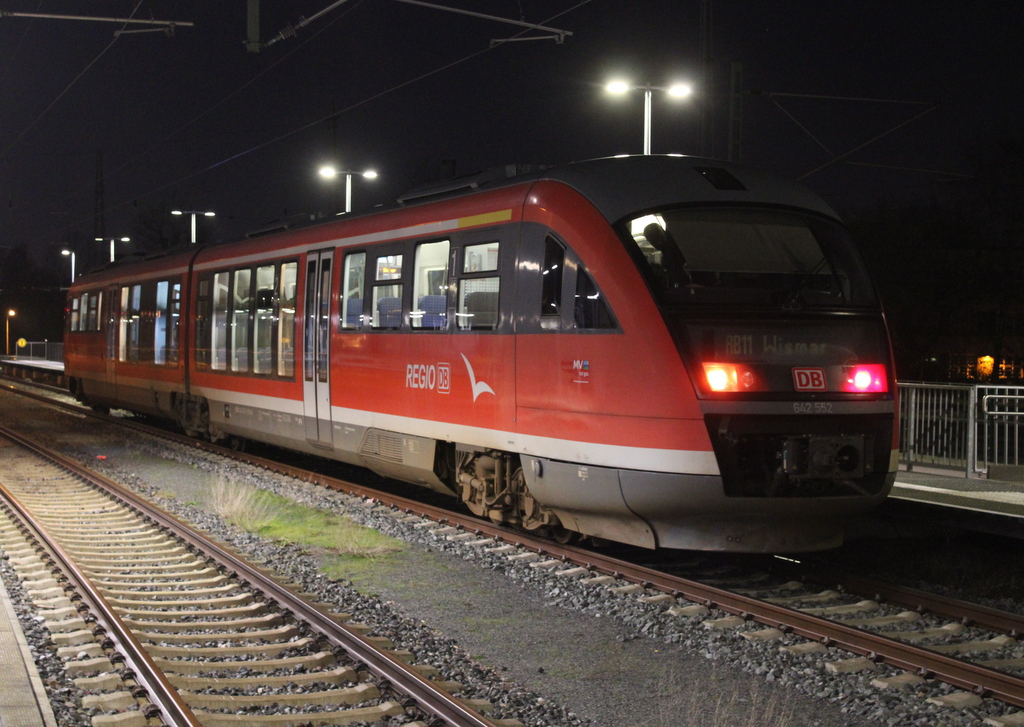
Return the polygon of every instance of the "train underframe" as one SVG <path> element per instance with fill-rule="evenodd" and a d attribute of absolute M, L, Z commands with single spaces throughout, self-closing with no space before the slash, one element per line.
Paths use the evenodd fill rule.
<path fill-rule="evenodd" d="M 886 497 L 895 477 L 888 466 L 878 466 L 866 488 L 839 466 L 833 476 L 816 478 L 814 488 L 804 479 L 786 474 L 801 487 L 779 487 L 780 473 L 792 465 L 795 437 L 771 437 L 779 451 L 765 454 L 763 440 L 757 438 L 757 467 L 745 466 L 744 487 L 738 491 L 729 472 L 738 466 L 726 464 L 722 475 L 667 473 L 587 465 L 368 428 L 336 425 L 334 449 L 315 446 L 305 440 L 302 419 L 177 393 L 136 398 L 154 403 L 150 407 L 127 407 L 176 420 L 186 434 L 236 446 L 244 439 L 255 439 L 367 467 L 378 474 L 424 486 L 458 498 L 477 516 L 566 542 L 581 536 L 596 542 L 615 541 L 643 547 L 746 552 L 803 552 L 838 547 L 849 519 L 876 506 Z M 889 444 L 890 432 L 828 439 L 835 452 L 854 444 L 861 451 Z M 752 493 L 750 472 L 778 459 L 779 468 L 765 476 L 767 485 Z M 119 403 L 86 395 L 78 382 L 73 390 L 81 401 L 98 409 Z M 890 448 L 867 457 L 881 464 Z M 715 448 L 735 447 L 737 439 L 731 436 Z M 741 464 L 751 459 L 740 446 L 740 455 L 731 458 Z"/>

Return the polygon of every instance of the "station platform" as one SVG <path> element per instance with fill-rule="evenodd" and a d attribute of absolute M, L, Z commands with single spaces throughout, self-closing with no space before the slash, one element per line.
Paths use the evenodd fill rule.
<path fill-rule="evenodd" d="M 36 668 L 30 648 L 18 620 L 6 588 L 0 583 L 0 726 L 5 727 L 57 727 L 57 722 L 52 710 L 40 676 Z"/>
<path fill-rule="evenodd" d="M 50 384 L 56 386 L 62 387 L 66 386 L 63 362 L 10 356 L 0 356 L 0 370 L 3 374 L 12 378 L 26 379 Z"/>
<path fill-rule="evenodd" d="M 899 471 L 890 498 L 914 501 L 940 506 L 992 514 L 1024 517 L 1024 483 L 984 479 L 970 479 L 965 477 L 930 473 Z"/>

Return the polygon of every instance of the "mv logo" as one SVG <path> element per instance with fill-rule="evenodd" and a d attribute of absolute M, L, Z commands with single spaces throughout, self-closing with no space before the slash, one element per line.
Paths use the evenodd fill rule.
<path fill-rule="evenodd" d="M 827 385 L 824 368 L 793 368 L 792 373 L 794 382 L 794 386 L 797 391 L 827 391 Z"/>

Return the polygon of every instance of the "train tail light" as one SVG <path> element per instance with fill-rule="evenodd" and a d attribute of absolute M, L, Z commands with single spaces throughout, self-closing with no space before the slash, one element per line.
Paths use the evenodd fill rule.
<path fill-rule="evenodd" d="M 846 392 L 865 393 L 883 393 L 888 391 L 888 384 L 886 366 L 878 364 L 861 364 L 843 367 L 842 390 Z"/>
<path fill-rule="evenodd" d="M 751 368 L 744 365 L 728 363 L 703 363 L 707 387 L 713 392 L 730 392 L 759 391 L 764 390 L 763 382 Z"/>

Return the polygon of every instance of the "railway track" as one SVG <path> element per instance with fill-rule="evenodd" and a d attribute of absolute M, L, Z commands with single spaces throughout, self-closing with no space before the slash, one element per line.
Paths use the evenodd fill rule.
<path fill-rule="evenodd" d="M 0 487 L 5 501 L 6 521 L 0 524 L 0 541 L 13 566 L 17 568 L 80 688 L 102 692 L 89 699 L 89 706 L 106 713 L 127 715 L 115 723 L 145 725 L 158 715 L 169 725 L 325 725 L 375 721 L 385 717 L 414 713 L 452 725 L 486 727 L 518 721 L 492 721 L 476 711 L 489 705 L 464 703 L 448 694 L 461 688 L 457 684 L 431 682 L 431 667 L 405 664 L 412 655 L 394 651 L 386 639 L 376 638 L 324 604 L 310 604 L 266 574 L 127 491 L 10 430 L 0 426 Z"/>
<path fill-rule="evenodd" d="M 864 578 L 840 577 L 779 562 L 771 572 L 755 575 L 697 568 L 683 577 L 577 548 L 531 538 L 473 518 L 246 455 L 187 440 L 191 444 L 311 482 L 362 496 L 396 508 L 395 519 L 442 542 L 457 542 L 568 581 L 611 589 L 618 596 L 633 598 L 676 619 L 698 619 L 709 629 L 741 633 L 743 638 L 762 643 L 777 643 L 782 653 L 804 656 L 819 654 L 824 668 L 831 673 L 880 672 L 875 682 L 879 689 L 905 688 L 938 681 L 958 688 L 932 697 L 943 705 L 962 708 L 995 701 L 1011 707 L 1024 707 L 1024 653 L 1018 646 L 1018 636 L 1024 633 L 1024 617 Z M 1004 709 L 985 723 L 998 727 L 1024 724 L 1024 713 Z M 830 584 L 832 588 L 814 588 L 813 583 Z"/>

